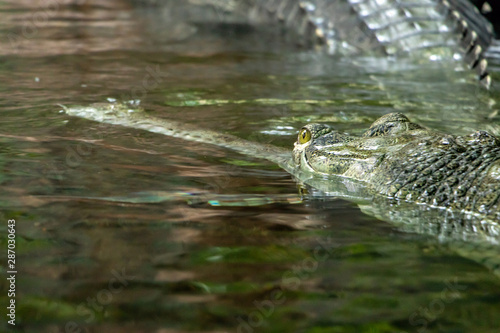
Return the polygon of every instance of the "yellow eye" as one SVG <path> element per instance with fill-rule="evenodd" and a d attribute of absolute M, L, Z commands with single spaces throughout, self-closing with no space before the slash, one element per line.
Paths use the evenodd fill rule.
<path fill-rule="evenodd" d="M 299 133 L 298 139 L 299 143 L 303 144 L 306 143 L 311 140 L 311 133 L 308 129 L 304 128 L 302 128 Z"/>

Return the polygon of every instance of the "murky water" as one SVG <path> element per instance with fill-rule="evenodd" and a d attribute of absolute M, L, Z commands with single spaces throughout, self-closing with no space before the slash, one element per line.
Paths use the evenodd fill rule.
<path fill-rule="evenodd" d="M 487 93 L 466 73 L 452 70 L 461 65 L 421 64 L 413 60 L 347 59 L 280 45 L 269 50 L 257 31 L 211 27 L 181 27 L 157 20 L 154 12 L 134 11 L 121 2 L 44 5 L 30 2 L 0 1 L 0 183 L 0 203 L 5 227 L 0 230 L 2 253 L 7 249 L 7 219 L 16 219 L 16 328 L 26 332 L 426 332 L 496 332 L 500 327 L 500 278 L 482 265 L 456 253 L 434 235 L 405 232 L 363 213 L 355 204 L 336 198 L 307 198 L 301 203 L 292 203 L 298 192 L 294 178 L 271 163 L 206 144 L 72 118 L 61 112 L 61 105 L 84 105 L 111 100 L 133 101 L 155 115 L 291 149 L 297 130 L 307 122 L 327 122 L 349 133 L 359 133 L 381 115 L 396 109 L 427 126 L 459 135 L 482 128 L 500 134 L 497 110 L 498 87 Z M 157 191 L 172 194 L 171 201 L 128 203 L 88 199 L 131 195 Z M 289 202 L 245 207 L 242 199 L 262 196 L 290 198 Z M 9 284 L 1 278 L 2 318 L 6 318 Z M 232 206 L 210 206 L 203 198 L 222 198 L 237 202 Z M 189 201 L 174 193 L 199 193 Z M 499 67 L 492 66 L 493 78 L 500 82 Z M 3 276 L 9 270 L 2 258 Z"/>

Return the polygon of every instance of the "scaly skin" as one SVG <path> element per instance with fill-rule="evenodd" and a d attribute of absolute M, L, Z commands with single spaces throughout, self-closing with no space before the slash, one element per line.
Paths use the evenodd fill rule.
<path fill-rule="evenodd" d="M 481 130 L 468 136 L 453 136 L 426 129 L 419 125 L 411 122 L 402 113 L 391 113 L 380 118 L 360 137 L 341 134 L 326 125 L 314 124 L 306 125 L 301 131 L 293 151 L 293 159 L 299 169 L 326 175 L 337 175 L 366 182 L 373 191 L 388 197 L 481 216 L 496 221 L 500 220 L 500 141 L 494 136 Z"/>
<path fill-rule="evenodd" d="M 492 42 L 493 32 L 491 25 L 468 0 L 311 0 L 307 1 L 289 0 L 192 0 L 188 1 L 130 0 L 134 5 L 159 6 L 163 10 L 159 20 L 174 21 L 183 18 L 186 22 L 195 25 L 209 23 L 248 24 L 262 28 L 268 27 L 267 33 L 281 30 L 290 42 L 304 47 L 325 48 L 329 53 L 342 54 L 375 54 L 389 56 L 410 55 L 420 59 L 452 59 L 459 55 L 468 67 L 476 71 L 481 82 L 488 88 L 491 80 L 486 70 L 487 62 L 483 55 Z"/>

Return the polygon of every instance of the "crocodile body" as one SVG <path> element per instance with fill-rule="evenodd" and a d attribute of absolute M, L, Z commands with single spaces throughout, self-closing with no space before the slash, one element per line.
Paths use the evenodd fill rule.
<path fill-rule="evenodd" d="M 360 137 L 339 133 L 327 125 L 317 124 L 306 125 L 300 132 L 292 153 L 286 149 L 266 144 L 258 144 L 228 134 L 195 128 L 175 121 L 151 117 L 142 111 L 130 112 L 126 105 L 104 103 L 86 107 L 65 108 L 66 113 L 70 115 L 109 124 L 118 125 L 228 148 L 247 155 L 272 161 L 295 176 L 299 181 L 336 196 L 351 198 L 362 197 L 362 201 L 369 197 L 393 198 L 397 201 L 424 204 L 428 207 L 443 209 L 481 221 L 489 221 L 497 225 L 500 220 L 500 141 L 494 136 L 481 130 L 468 136 L 454 136 L 430 130 L 410 121 L 402 113 L 391 113 L 380 118 Z M 356 181 L 345 189 L 342 179 Z"/>
<path fill-rule="evenodd" d="M 118 125 L 231 149 L 246 155 L 268 160 L 275 163 L 294 176 L 300 185 L 307 187 L 307 198 L 332 196 L 355 202 L 364 213 L 392 223 L 400 230 L 436 236 L 439 240 L 450 244 L 451 249 L 490 268 L 500 276 L 500 259 L 497 252 L 500 239 L 500 140 L 485 132 L 477 132 L 469 136 L 453 136 L 429 130 L 409 121 L 403 114 L 390 114 L 376 121 L 364 135 L 358 137 L 336 132 L 324 125 L 306 125 L 310 137 L 302 131 L 292 154 L 289 149 L 247 141 L 221 132 L 195 128 L 177 121 L 154 117 L 129 105 L 117 103 L 104 103 L 90 106 L 63 108 L 68 115 L 108 124 Z M 476 70 L 485 85 L 490 85 L 483 53 L 491 41 L 489 25 L 466 0 L 432 0 L 418 1 L 394 0 L 382 1 L 360 0 L 317 1 L 261 0 L 190 0 L 186 1 L 164 1 L 160 6 L 171 3 L 174 8 L 163 9 L 173 19 L 196 21 L 210 17 L 205 7 L 218 9 L 212 12 L 214 22 L 265 24 L 286 26 L 285 33 L 301 45 L 325 47 L 329 52 L 352 53 L 371 52 L 390 56 L 410 53 L 418 58 L 428 51 L 439 58 L 441 54 L 459 55 L 468 65 Z M 400 16 L 377 28 L 368 20 L 391 10 Z M 428 16 L 417 14 L 426 5 L 438 16 L 432 19 Z M 360 7 L 368 4 L 378 5 L 367 12 Z M 113 200 L 133 202 L 138 198 L 113 198 Z M 383 41 L 384 32 L 393 37 Z M 155 0 L 134 0 L 149 4 Z M 282 202 L 270 199 L 266 202 Z M 205 8 L 197 13 L 199 6 Z"/>
<path fill-rule="evenodd" d="M 399 113 L 391 113 L 380 118 L 360 137 L 339 133 L 328 126 L 320 124 L 308 124 L 301 130 L 293 152 L 294 161 L 298 168 L 311 172 L 324 175 L 335 175 L 357 180 L 367 183 L 372 191 L 387 197 L 480 216 L 494 221 L 500 221 L 500 140 L 487 132 L 479 131 L 467 136 L 453 136 L 429 130 L 409 121 L 407 117 Z"/>
<path fill-rule="evenodd" d="M 342 54 L 361 54 L 368 53 L 389 56 L 411 55 L 419 58 L 426 57 L 432 60 L 461 58 L 468 67 L 475 70 L 484 85 L 489 86 L 490 80 L 486 70 L 487 62 L 484 58 L 484 51 L 492 44 L 493 30 L 490 23 L 480 14 L 475 6 L 467 0 L 312 0 L 308 1 L 290 0 L 208 0 L 170 1 L 161 2 L 153 0 L 130 0 L 135 4 L 159 5 L 163 11 L 161 19 L 170 21 L 180 19 L 196 24 L 209 21 L 236 24 L 248 24 L 259 27 L 270 26 L 283 31 L 285 36 L 293 43 L 309 47 L 324 47 L 329 53 Z"/>

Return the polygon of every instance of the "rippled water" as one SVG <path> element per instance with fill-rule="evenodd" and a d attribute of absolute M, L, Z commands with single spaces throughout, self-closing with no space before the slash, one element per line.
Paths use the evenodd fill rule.
<path fill-rule="evenodd" d="M 211 145 L 68 117 L 59 105 L 84 105 L 115 100 L 132 101 L 155 115 L 291 149 L 297 130 L 307 122 L 327 122 L 346 132 L 359 133 L 381 115 L 396 110 L 429 127 L 456 134 L 484 128 L 499 135 L 498 87 L 487 93 L 470 74 L 453 70 L 461 64 L 421 63 L 415 60 L 347 59 L 281 45 L 269 49 L 256 30 L 213 26 L 187 27 L 158 22 L 154 11 L 134 11 L 118 0 L 99 5 L 87 3 L 47 7 L 29 2 L 0 1 L 0 183 L 0 201 L 2 220 L 16 219 L 17 234 L 16 327 L 26 332 L 295 332 L 496 332 L 500 325 L 500 278 L 484 266 L 451 250 L 447 244 L 433 235 L 404 232 L 389 223 L 364 214 L 355 204 L 341 199 L 309 197 L 298 203 L 297 182 L 287 173 L 271 163 Z M 164 202 L 128 203 L 91 199 L 134 195 L 139 192 L 159 192 L 173 196 Z M 263 196 L 288 198 L 288 203 L 248 206 Z M 2 318 L 8 301 L 6 279 L 1 280 Z M 226 199 L 226 206 L 209 206 L 207 198 Z M 7 248 L 7 227 L 0 230 L 2 251 Z M 492 66 L 493 78 L 499 82 L 498 67 Z M 189 200 L 178 193 L 198 193 Z M 2 259 L 2 272 L 8 271 Z"/>

